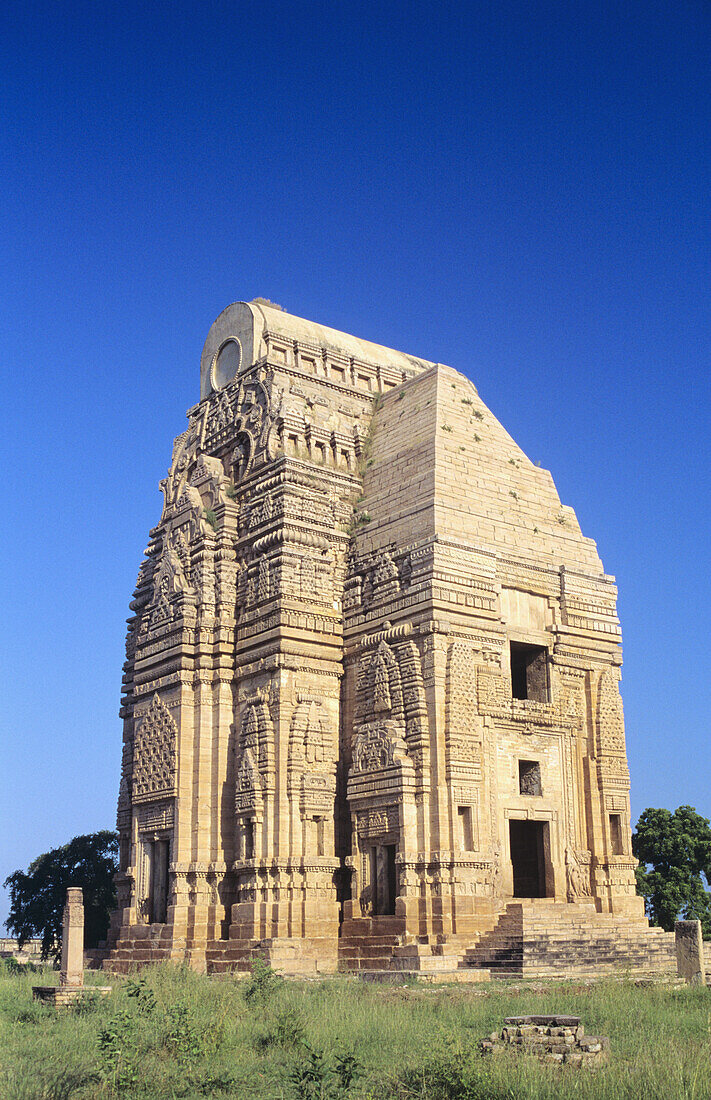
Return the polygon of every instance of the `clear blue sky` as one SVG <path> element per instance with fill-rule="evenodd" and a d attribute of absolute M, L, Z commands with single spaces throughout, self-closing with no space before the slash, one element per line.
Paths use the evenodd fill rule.
<path fill-rule="evenodd" d="M 381 3 L 76 3 L 10 2 L 1 8 L 0 231 L 2 242 L 0 357 L 4 374 L 1 706 L 2 774 L 0 877 L 76 834 L 114 825 L 120 751 L 119 702 L 125 619 L 148 530 L 160 516 L 158 484 L 199 389 L 199 354 L 210 323 L 230 301 L 264 295 L 295 313 L 462 370 L 528 455 L 548 468 L 619 584 L 625 653 L 623 677 L 634 818 L 645 807 L 689 803 L 711 817 L 709 503 L 711 9 L 707 2 L 604 2 Z"/>

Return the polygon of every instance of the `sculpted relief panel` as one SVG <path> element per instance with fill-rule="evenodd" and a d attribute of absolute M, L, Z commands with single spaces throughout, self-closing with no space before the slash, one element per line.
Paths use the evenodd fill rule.
<path fill-rule="evenodd" d="M 138 726 L 135 737 L 132 799 L 134 804 L 175 795 L 176 779 L 177 726 L 168 709 L 156 693 L 144 718 Z"/>

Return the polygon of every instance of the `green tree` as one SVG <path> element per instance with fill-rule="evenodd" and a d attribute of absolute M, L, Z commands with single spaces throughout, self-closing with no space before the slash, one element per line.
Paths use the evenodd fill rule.
<path fill-rule="evenodd" d="M 701 919 L 704 938 L 711 939 L 711 894 L 707 891 L 711 877 L 711 824 L 690 806 L 681 806 L 674 812 L 664 809 L 648 808 L 642 813 L 632 837 L 633 854 L 641 861 L 636 873 L 638 893 L 644 896 L 647 913 L 652 923 L 671 932 L 677 919 Z"/>
<path fill-rule="evenodd" d="M 42 937 L 42 958 L 58 957 L 61 951 L 62 921 L 67 886 L 82 887 L 84 902 L 84 938 L 86 947 L 95 947 L 106 935 L 111 910 L 115 908 L 116 896 L 113 877 L 117 869 L 118 837 L 116 833 L 105 830 L 95 833 L 76 837 L 66 845 L 41 855 L 31 863 L 27 871 L 17 870 L 8 876 L 3 885 L 10 890 L 10 914 L 5 923 L 9 932 L 18 938 L 20 945 L 32 937 Z"/>

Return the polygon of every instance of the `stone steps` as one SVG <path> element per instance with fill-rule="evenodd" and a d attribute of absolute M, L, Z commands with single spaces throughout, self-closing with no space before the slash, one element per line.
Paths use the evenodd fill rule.
<path fill-rule="evenodd" d="M 564 903 L 510 903 L 494 929 L 465 951 L 461 965 L 488 968 L 499 975 L 548 977 L 601 975 L 629 969 L 637 973 L 676 973 L 676 955 L 673 935 L 611 914 L 601 914 L 591 909 L 581 913 L 579 907 L 566 907 Z"/>
<path fill-rule="evenodd" d="M 116 973 L 126 973 L 138 966 L 156 964 L 175 957 L 177 945 L 173 942 L 171 930 L 167 925 L 132 925 L 127 928 L 120 928 L 117 940 L 108 957 L 103 960 L 102 967 L 105 971 Z"/>

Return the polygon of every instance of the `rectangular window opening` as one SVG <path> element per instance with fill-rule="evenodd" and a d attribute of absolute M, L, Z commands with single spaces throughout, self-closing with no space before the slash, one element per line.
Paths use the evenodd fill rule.
<path fill-rule="evenodd" d="M 474 850 L 473 824 L 472 817 L 472 806 L 458 806 L 459 840 L 462 850 L 470 852 Z"/>
<path fill-rule="evenodd" d="M 542 796 L 542 791 L 540 765 L 538 761 L 519 760 L 519 793 L 528 796 Z"/>
<path fill-rule="evenodd" d="M 548 675 L 548 651 L 546 647 L 514 642 L 510 642 L 512 698 L 544 702 L 549 702 Z"/>
<path fill-rule="evenodd" d="M 252 820 L 246 820 L 244 823 L 244 858 L 248 860 L 254 858 L 254 824 Z"/>
<path fill-rule="evenodd" d="M 609 817 L 612 854 L 619 855 L 623 855 L 622 823 L 620 814 L 610 814 Z"/>

